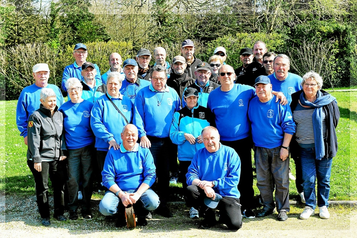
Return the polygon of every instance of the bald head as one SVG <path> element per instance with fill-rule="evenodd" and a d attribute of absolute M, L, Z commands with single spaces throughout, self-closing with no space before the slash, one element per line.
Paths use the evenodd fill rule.
<path fill-rule="evenodd" d="M 203 142 L 205 146 L 206 149 L 211 153 L 218 151 L 220 147 L 220 136 L 218 131 L 215 127 L 209 126 L 203 129 L 201 134 L 202 136 Z"/>
<path fill-rule="evenodd" d="M 138 139 L 138 130 L 136 126 L 132 124 L 127 124 L 123 129 L 121 136 L 123 146 L 127 151 L 131 151 L 134 149 Z"/>
<path fill-rule="evenodd" d="M 154 49 L 154 56 L 156 64 L 160 65 L 165 66 L 166 52 L 166 50 L 162 47 L 158 47 Z"/>
<path fill-rule="evenodd" d="M 109 62 L 111 69 L 110 67 L 111 72 L 119 72 L 122 70 L 120 70 L 122 66 L 122 60 L 121 56 L 117 53 L 112 53 L 109 57 Z"/>

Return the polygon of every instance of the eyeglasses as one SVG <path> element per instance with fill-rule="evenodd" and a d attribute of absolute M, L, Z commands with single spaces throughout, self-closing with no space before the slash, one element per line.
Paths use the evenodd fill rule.
<path fill-rule="evenodd" d="M 73 87 L 75 88 L 70 88 L 66 91 L 71 92 L 77 91 L 75 92 L 77 92 L 82 88 L 78 87 Z"/>
<path fill-rule="evenodd" d="M 218 52 L 216 53 L 214 54 L 216 55 L 220 55 L 218 56 L 224 57 L 225 55 L 226 54 L 222 52 Z"/>
<path fill-rule="evenodd" d="M 140 56 L 138 57 L 144 60 L 150 60 L 150 57 L 149 56 L 143 57 L 145 56 Z"/>
<path fill-rule="evenodd" d="M 164 81 L 167 79 L 165 78 L 151 78 L 151 80 L 156 81 L 160 82 L 158 81 Z"/>
<path fill-rule="evenodd" d="M 318 85 L 316 84 L 311 84 L 305 83 L 304 86 L 309 87 L 316 87 Z"/>
<path fill-rule="evenodd" d="M 211 67 L 220 67 L 222 65 L 220 64 L 210 64 Z"/>
<path fill-rule="evenodd" d="M 203 75 L 206 75 L 210 73 L 210 71 L 202 70 L 199 70 L 197 71 L 196 72 Z"/>
<path fill-rule="evenodd" d="M 274 61 L 272 60 L 264 60 L 263 62 L 264 64 L 271 63 Z"/>
<path fill-rule="evenodd" d="M 85 51 L 80 51 L 76 50 L 75 53 L 80 54 L 85 54 L 87 52 Z"/>
<path fill-rule="evenodd" d="M 225 76 L 226 75 L 230 77 L 233 73 L 234 72 L 220 72 L 220 76 Z"/>

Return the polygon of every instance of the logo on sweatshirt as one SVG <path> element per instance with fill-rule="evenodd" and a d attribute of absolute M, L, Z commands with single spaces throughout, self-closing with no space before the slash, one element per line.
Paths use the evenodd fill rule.
<path fill-rule="evenodd" d="M 241 100 L 240 98 L 238 102 L 239 106 L 239 107 L 243 107 L 244 105 L 242 98 Z"/>
<path fill-rule="evenodd" d="M 199 118 L 201 119 L 205 119 L 205 112 L 199 112 Z"/>
<path fill-rule="evenodd" d="M 294 93 L 295 93 L 295 91 L 293 87 L 288 87 L 288 91 L 289 95 L 290 95 Z"/>
<path fill-rule="evenodd" d="M 29 121 L 28 126 L 29 128 L 33 127 L 33 121 Z"/>
<path fill-rule="evenodd" d="M 274 111 L 271 109 L 270 108 L 267 112 L 267 117 L 269 118 L 273 118 L 274 114 Z"/>
<path fill-rule="evenodd" d="M 83 111 L 83 115 L 85 118 L 89 118 L 90 116 L 90 112 L 88 111 Z"/>
<path fill-rule="evenodd" d="M 167 98 L 167 101 L 168 105 L 171 105 L 169 106 L 173 105 L 173 100 L 171 98 Z"/>
<path fill-rule="evenodd" d="M 123 106 L 123 110 L 124 112 L 128 112 L 128 110 L 127 105 L 121 105 Z"/>

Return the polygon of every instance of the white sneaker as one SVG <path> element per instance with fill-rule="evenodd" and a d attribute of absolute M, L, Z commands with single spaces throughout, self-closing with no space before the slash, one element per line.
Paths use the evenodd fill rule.
<path fill-rule="evenodd" d="M 330 214 L 326 206 L 321 206 L 323 207 L 319 207 L 319 214 L 320 218 L 325 219 L 326 219 L 330 218 Z"/>
<path fill-rule="evenodd" d="M 304 195 L 304 192 L 302 192 L 299 194 L 301 201 L 301 203 L 305 204 L 306 203 Z"/>
<path fill-rule="evenodd" d="M 78 200 L 82 200 L 83 198 L 82 192 L 80 191 L 78 191 Z"/>
<path fill-rule="evenodd" d="M 191 219 L 198 218 L 199 218 L 199 211 L 197 210 L 193 207 L 192 206 L 189 212 L 190 217 Z"/>
<path fill-rule="evenodd" d="M 289 179 L 295 181 L 296 179 L 294 175 L 290 172 L 289 173 Z"/>
<path fill-rule="evenodd" d="M 311 207 L 307 206 L 306 206 L 304 210 L 300 215 L 300 219 L 306 220 L 307 219 L 312 215 L 314 214 L 314 211 Z"/>

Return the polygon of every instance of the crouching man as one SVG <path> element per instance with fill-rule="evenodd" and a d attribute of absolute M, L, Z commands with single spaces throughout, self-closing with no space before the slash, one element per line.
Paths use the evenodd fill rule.
<path fill-rule="evenodd" d="M 102 214 L 106 216 L 117 216 L 116 227 L 122 227 L 126 225 L 129 228 L 135 228 L 136 225 L 143 226 L 147 225 L 146 217 L 149 212 L 155 210 L 159 205 L 159 196 L 150 188 L 155 181 L 156 177 L 155 171 L 156 169 L 150 149 L 140 147 L 137 142 L 138 138 L 138 131 L 135 125 L 129 124 L 124 127 L 121 134 L 122 142 L 118 150 L 111 148 L 106 157 L 104 167 L 102 173 L 102 179 L 103 185 L 109 189 L 99 204 L 99 209 Z"/>
<path fill-rule="evenodd" d="M 235 231 L 241 228 L 242 224 L 242 220 L 240 199 L 240 193 L 237 187 L 239 182 L 241 167 L 241 162 L 239 157 L 235 150 L 230 147 L 223 145 L 219 142 L 220 138 L 218 131 L 215 127 L 209 126 L 203 129 L 201 134 L 205 147 L 199 150 L 195 155 L 189 167 L 186 175 L 188 187 L 191 196 L 188 199 L 191 206 L 198 210 L 200 209 L 204 215 L 204 219 L 199 228 L 208 228 L 216 224 L 216 218 L 215 211 L 217 208 L 220 212 L 220 222 L 226 224 L 229 229 Z"/>

